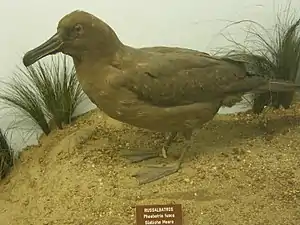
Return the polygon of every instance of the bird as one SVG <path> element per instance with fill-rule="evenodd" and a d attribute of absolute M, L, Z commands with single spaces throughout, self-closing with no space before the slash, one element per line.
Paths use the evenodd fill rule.
<path fill-rule="evenodd" d="M 75 67 L 78 80 L 83 90 L 98 108 L 113 119 L 141 128 L 166 134 L 167 140 L 162 151 L 164 155 L 174 139 L 180 133 L 185 139 L 186 147 L 182 148 L 179 159 L 174 162 L 166 165 L 151 165 L 141 168 L 134 176 L 140 185 L 149 183 L 171 175 L 180 170 L 186 154 L 192 145 L 192 138 L 193 132 L 200 129 L 206 123 L 214 118 L 221 106 L 231 106 L 238 102 L 244 94 L 249 92 L 258 93 L 269 91 L 289 91 L 299 88 L 296 84 L 278 80 L 270 80 L 267 76 L 248 73 L 244 62 L 229 57 L 213 56 L 207 53 L 185 48 L 161 46 L 136 48 L 123 43 L 111 26 L 99 18 L 85 11 L 76 10 L 62 17 L 57 26 L 57 32 L 43 43 L 27 52 L 23 57 L 23 64 L 27 67 L 46 56 L 58 53 L 62 53 L 72 57 Z M 158 156 L 156 153 L 144 151 L 133 151 L 125 156 L 133 162 L 137 162 Z"/>

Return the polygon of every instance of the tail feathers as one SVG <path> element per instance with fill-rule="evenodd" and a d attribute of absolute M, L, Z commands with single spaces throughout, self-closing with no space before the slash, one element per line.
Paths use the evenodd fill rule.
<path fill-rule="evenodd" d="M 254 90 L 252 91 L 255 93 L 257 93 L 269 91 L 276 92 L 289 92 L 293 91 L 300 92 L 300 85 L 291 82 L 285 81 L 275 80 L 271 80 L 266 84 L 262 86 L 260 86 Z"/>

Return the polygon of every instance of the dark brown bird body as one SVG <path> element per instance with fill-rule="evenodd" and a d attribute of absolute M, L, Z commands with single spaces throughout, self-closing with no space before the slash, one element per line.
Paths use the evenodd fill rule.
<path fill-rule="evenodd" d="M 254 78 L 255 83 L 250 86 L 246 82 L 242 93 L 240 84 L 247 77 L 246 72 L 242 64 L 234 63 L 226 61 L 195 51 L 177 48 L 135 49 L 120 44 L 120 48 L 116 52 L 109 63 L 100 61 L 91 65 L 89 61 L 75 64 L 78 78 L 86 94 L 92 98 L 95 104 L 107 114 L 113 118 L 130 124 L 135 126 L 157 131 L 169 132 L 174 131 L 184 131 L 200 127 L 206 122 L 212 119 L 222 105 L 224 100 L 233 95 L 240 95 L 260 85 L 266 84 L 267 80 Z M 237 86 L 237 90 L 233 89 Z"/>
<path fill-rule="evenodd" d="M 84 91 L 95 104 L 108 115 L 117 120 L 139 127 L 162 132 L 171 132 L 171 140 L 175 137 L 175 133 L 182 132 L 189 141 L 193 129 L 199 128 L 214 117 L 222 105 L 231 106 L 241 99 L 242 95 L 247 92 L 272 89 L 272 87 L 292 90 L 296 85 L 273 83 L 261 76 L 254 76 L 248 73 L 243 62 L 223 58 L 213 57 L 205 53 L 189 49 L 161 47 L 145 48 L 137 49 L 123 44 L 112 29 L 104 22 L 90 14 L 80 11 L 75 11 L 62 19 L 59 23 L 57 33 L 45 43 L 26 54 L 23 59 L 23 63 L 27 66 L 47 55 L 62 52 L 73 57 L 78 79 Z M 157 174 L 140 183 L 149 182 L 178 171 L 179 165 L 169 167 L 164 171 L 157 169 Z M 138 175 L 142 177 L 149 176 L 149 172 Z M 184 150 L 181 159 L 183 159 Z"/>

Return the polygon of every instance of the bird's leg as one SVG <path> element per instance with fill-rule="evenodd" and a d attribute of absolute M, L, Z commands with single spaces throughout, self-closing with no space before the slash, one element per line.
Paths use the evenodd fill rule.
<path fill-rule="evenodd" d="M 191 146 L 191 143 L 189 143 L 189 145 L 181 151 L 181 154 L 179 159 L 174 163 L 167 165 L 163 166 L 157 165 L 148 166 L 144 168 L 139 171 L 134 175 L 133 175 L 138 181 L 140 185 L 143 184 L 149 183 L 178 172 L 184 159 L 185 155 L 185 154 Z M 190 142 L 191 142 L 191 133 L 189 132 L 188 134 L 184 134 L 185 137 L 187 142 Z"/>
<path fill-rule="evenodd" d="M 161 151 L 163 158 L 167 158 L 167 151 L 175 138 L 177 136 L 177 132 L 170 132 L 172 133 L 168 133 L 166 136 L 166 140 L 167 138 L 166 142 L 162 148 L 162 151 Z"/>
<path fill-rule="evenodd" d="M 131 163 L 135 163 L 139 162 L 153 158 L 159 157 L 159 152 L 149 151 L 129 151 L 131 150 L 125 151 L 123 150 L 121 154 L 121 156 L 127 158 Z M 172 132 L 168 134 L 167 133 L 166 138 L 167 140 L 162 149 L 162 156 L 165 158 L 167 158 L 167 150 L 176 136 L 177 134 L 177 132 Z"/>

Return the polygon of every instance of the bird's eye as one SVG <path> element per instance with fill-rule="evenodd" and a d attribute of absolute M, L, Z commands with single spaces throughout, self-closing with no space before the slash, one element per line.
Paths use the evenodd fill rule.
<path fill-rule="evenodd" d="M 74 30 L 78 33 L 82 33 L 83 32 L 83 28 L 82 25 L 78 24 L 77 23 L 74 27 Z"/>

